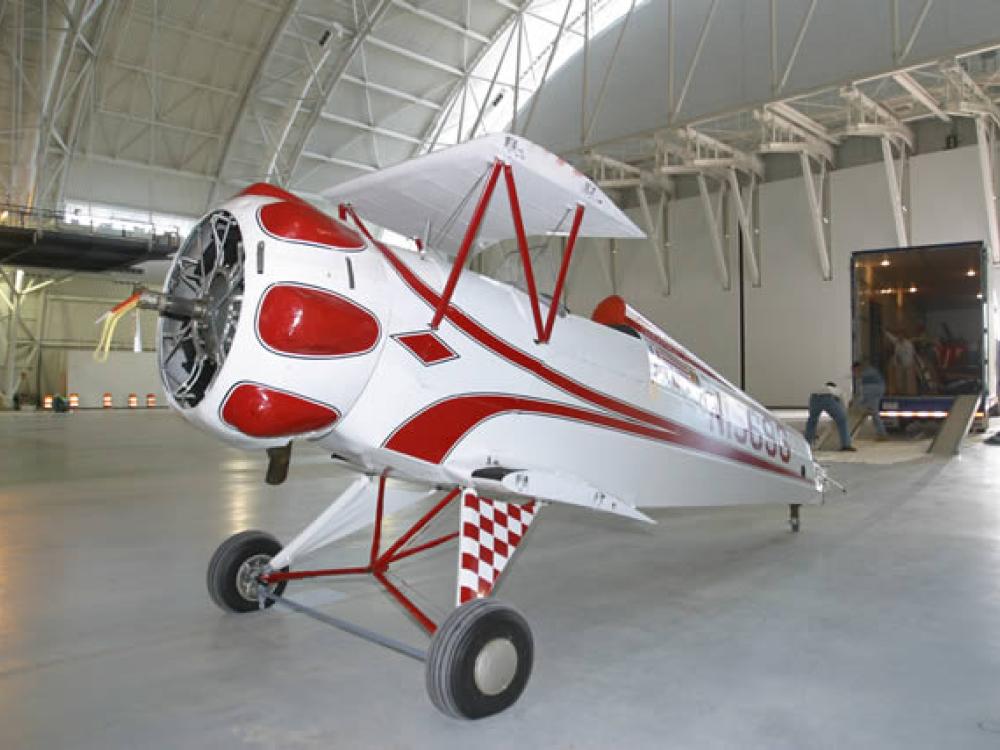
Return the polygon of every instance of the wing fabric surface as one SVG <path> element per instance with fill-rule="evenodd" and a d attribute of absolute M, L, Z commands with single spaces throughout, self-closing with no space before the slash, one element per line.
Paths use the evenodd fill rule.
<path fill-rule="evenodd" d="M 594 183 L 565 161 L 527 140 L 513 135 L 495 134 L 437 151 L 350 181 L 324 191 L 324 196 L 334 203 L 351 203 L 363 217 L 410 238 L 422 238 L 429 246 L 449 254 L 456 254 L 494 161 L 498 160 L 511 165 L 527 236 L 568 234 L 576 204 L 586 207 L 579 236 L 590 237 L 644 238 L 644 234 Z M 474 252 L 496 242 L 516 238 L 502 177 L 481 226 Z"/>

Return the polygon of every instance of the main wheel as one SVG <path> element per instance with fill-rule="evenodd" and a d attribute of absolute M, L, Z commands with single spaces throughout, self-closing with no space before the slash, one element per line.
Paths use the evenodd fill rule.
<path fill-rule="evenodd" d="M 257 578 L 265 571 L 270 561 L 282 548 L 281 543 L 273 536 L 264 532 L 251 530 L 238 533 L 228 538 L 217 548 L 210 561 L 207 573 L 207 587 L 212 600 L 222 609 L 229 612 L 243 613 L 259 609 Z M 269 588 L 273 594 L 281 595 L 287 583 L 283 581 Z M 266 599 L 264 606 L 269 608 L 274 602 Z"/>
<path fill-rule="evenodd" d="M 457 718 L 477 719 L 501 712 L 517 701 L 523 691 L 530 675 L 533 659 L 533 641 L 530 629 L 522 615 L 512 608 L 491 599 L 476 599 L 455 609 L 441 625 L 432 640 L 427 662 L 426 680 L 428 693 L 433 704 L 446 715 Z"/>

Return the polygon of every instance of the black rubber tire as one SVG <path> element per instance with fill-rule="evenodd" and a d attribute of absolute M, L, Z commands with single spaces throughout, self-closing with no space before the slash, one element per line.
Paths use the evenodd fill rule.
<path fill-rule="evenodd" d="M 273 558 L 282 548 L 281 543 L 273 536 L 265 532 L 256 530 L 248 530 L 233 535 L 220 544 L 209 562 L 206 581 L 209 594 L 214 603 L 226 612 L 243 613 L 255 611 L 260 608 L 257 599 L 249 600 L 240 593 L 237 586 L 237 574 L 244 562 L 256 555 L 266 555 Z M 287 582 L 281 581 L 271 590 L 279 596 L 285 589 Z M 274 602 L 267 599 L 265 607 L 272 606 Z"/>
<path fill-rule="evenodd" d="M 442 623 L 432 639 L 426 666 L 426 686 L 431 701 L 443 714 L 454 718 L 477 719 L 499 713 L 514 704 L 523 692 L 531 672 L 533 660 L 533 637 L 524 616 L 511 607 L 488 598 L 474 600 L 455 609 Z M 517 655 L 516 671 L 509 683 L 502 691 L 493 696 L 480 691 L 475 678 L 476 658 L 486 644 L 498 638 L 510 640 Z"/>

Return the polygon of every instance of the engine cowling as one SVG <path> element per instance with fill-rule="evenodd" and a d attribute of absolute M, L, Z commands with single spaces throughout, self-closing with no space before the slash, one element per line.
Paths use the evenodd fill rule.
<path fill-rule="evenodd" d="M 349 411 L 367 384 L 384 341 L 390 308 L 379 295 L 385 268 L 362 235 L 293 195 L 271 185 L 257 183 L 207 215 L 197 224 L 175 257 L 161 294 L 146 304 L 160 310 L 158 341 L 160 374 L 171 405 L 192 422 L 244 447 L 270 447 L 299 437 L 315 438 L 329 434 Z"/>

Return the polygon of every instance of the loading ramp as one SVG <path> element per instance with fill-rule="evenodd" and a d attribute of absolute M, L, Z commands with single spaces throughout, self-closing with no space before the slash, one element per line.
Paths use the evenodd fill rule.
<path fill-rule="evenodd" d="M 968 434 L 976 415 L 977 409 L 981 401 L 981 394 L 966 394 L 954 397 L 948 409 L 948 415 L 942 422 L 939 430 L 928 450 L 930 454 L 943 457 L 952 457 L 960 452 L 963 439 Z M 834 451 L 841 447 L 836 425 L 830 421 L 820 433 L 816 445 L 818 451 Z M 868 415 L 867 411 L 853 404 L 848 411 L 848 430 L 853 440 Z"/>
<path fill-rule="evenodd" d="M 981 394 L 966 394 L 955 397 L 951 407 L 928 451 L 930 454 L 942 457 L 950 457 L 959 454 L 964 437 L 968 434 L 971 427 L 981 400 Z"/>

